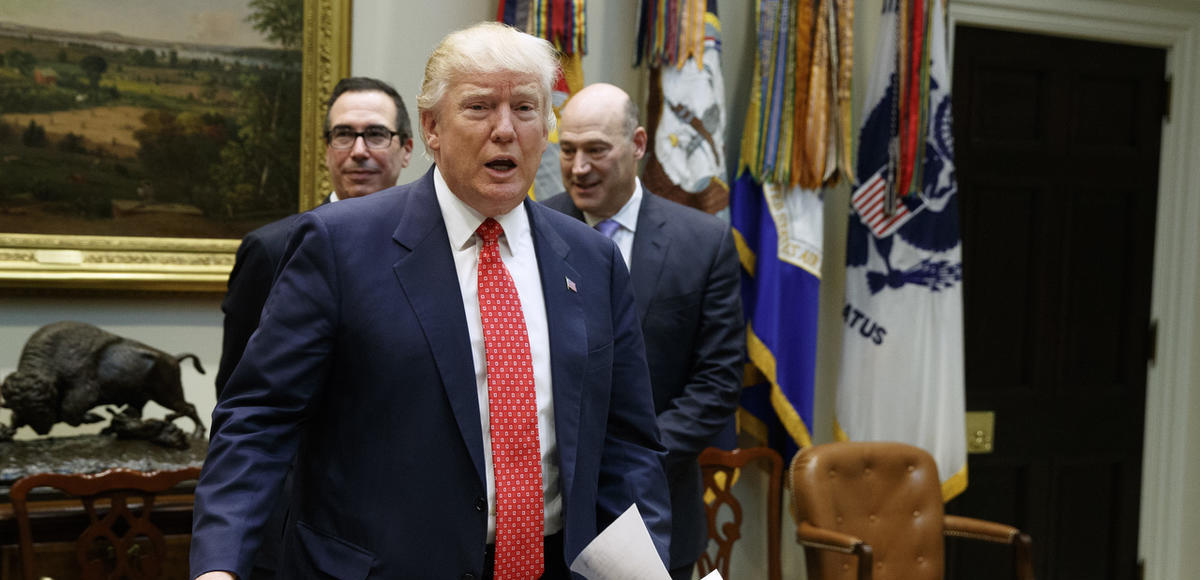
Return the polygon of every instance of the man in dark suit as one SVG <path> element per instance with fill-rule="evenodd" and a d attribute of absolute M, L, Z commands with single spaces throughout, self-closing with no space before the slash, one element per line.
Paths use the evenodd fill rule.
<path fill-rule="evenodd" d="M 672 503 L 671 574 L 676 579 L 691 578 L 692 571 L 707 542 L 707 526 L 702 500 L 703 487 L 697 457 L 729 423 L 740 395 L 745 338 L 740 297 L 738 259 L 729 225 L 717 218 L 657 196 L 641 187 L 635 171 L 648 143 L 645 130 L 639 126 L 637 108 L 626 93 L 613 85 L 593 84 L 576 93 L 562 109 L 559 129 L 560 161 L 567 192 L 546 200 L 544 204 L 610 233 L 629 265 L 645 342 L 659 430 L 668 452 L 667 471 Z"/>
<path fill-rule="evenodd" d="M 449 34 L 431 55 L 418 101 L 423 139 L 436 164 L 421 180 L 366 197 L 322 206 L 298 218 L 260 323 L 214 412 L 212 441 L 196 494 L 191 557 L 192 572 L 211 579 L 245 575 L 264 532 L 269 505 L 293 462 L 295 475 L 279 575 L 288 578 L 570 578 L 567 565 L 601 529 L 635 503 L 665 562 L 671 518 L 648 374 L 630 279 L 615 245 L 584 224 L 526 200 L 551 128 L 550 88 L 558 70 L 554 48 L 547 42 L 492 22 Z"/>
<path fill-rule="evenodd" d="M 334 189 L 324 203 L 366 195 L 395 185 L 402 169 L 408 165 L 413 147 L 411 126 L 405 105 L 396 90 L 386 82 L 368 77 L 349 77 L 338 82 L 329 99 L 325 123 L 326 163 Z M 218 400 L 233 370 L 241 359 L 247 342 L 258 325 L 261 312 L 285 248 L 288 232 L 298 216 L 293 215 L 261 227 L 247 234 L 239 247 L 221 307 L 225 314 L 222 356 L 216 378 Z"/>
<path fill-rule="evenodd" d="M 329 100 L 325 122 L 326 164 L 334 189 L 323 203 L 367 195 L 395 185 L 400 172 L 409 162 L 413 146 L 411 125 L 406 107 L 397 91 L 385 81 L 367 77 L 348 77 L 336 83 Z M 258 326 L 262 311 L 285 249 L 288 233 L 299 215 L 292 215 L 259 228 L 246 235 L 239 247 L 221 307 L 225 314 L 222 355 L 215 383 L 219 401 L 225 385 L 241 358 L 250 337 Z M 269 580 L 274 577 L 279 557 L 286 502 L 280 501 L 267 526 L 272 533 L 265 534 L 251 574 L 247 580 Z"/>

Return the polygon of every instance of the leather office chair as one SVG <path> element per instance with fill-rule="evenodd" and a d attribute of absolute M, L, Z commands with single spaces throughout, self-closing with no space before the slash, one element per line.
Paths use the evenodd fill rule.
<path fill-rule="evenodd" d="M 166 543 L 162 531 L 151 521 L 156 495 L 169 490 L 185 481 L 199 479 L 200 467 L 192 467 L 172 471 L 142 472 L 124 469 L 115 469 L 96 474 L 36 474 L 19 479 L 11 486 L 10 497 L 19 530 L 19 544 L 23 580 L 34 580 L 34 547 L 27 501 L 29 492 L 36 487 L 52 487 L 80 500 L 88 516 L 89 524 L 76 540 L 76 558 L 82 579 L 128 579 L 135 580 L 159 578 L 162 573 L 162 563 L 166 553 Z M 97 499 L 107 500 L 109 506 L 97 508 Z"/>
<path fill-rule="evenodd" d="M 710 543 L 716 543 L 716 554 L 711 554 L 706 550 L 696 565 L 701 578 L 716 568 L 725 580 L 730 580 L 729 569 L 733 544 L 740 538 L 743 513 L 741 504 L 732 492 L 735 478 L 735 470 L 743 468 L 752 461 L 765 461 L 770 473 L 768 489 L 766 522 L 767 530 L 768 580 L 781 580 L 780 547 L 780 524 L 782 469 L 782 460 L 779 453 L 768 447 L 757 447 L 730 451 L 709 447 L 699 456 L 706 496 L 712 493 L 713 500 L 705 505 Z M 732 520 L 719 525 L 718 520 L 721 509 L 726 506 L 729 510 Z"/>
<path fill-rule="evenodd" d="M 1018 580 L 1033 580 L 1031 539 L 1012 526 L 959 516 L 945 515 L 938 473 L 934 459 L 923 449 L 896 442 L 839 442 L 808 447 L 797 453 L 788 471 L 792 488 L 792 514 L 797 524 L 797 540 L 804 548 L 810 580 L 869 580 L 876 574 L 881 578 L 902 578 L 908 580 L 940 580 L 944 575 L 944 535 L 1013 545 Z"/>

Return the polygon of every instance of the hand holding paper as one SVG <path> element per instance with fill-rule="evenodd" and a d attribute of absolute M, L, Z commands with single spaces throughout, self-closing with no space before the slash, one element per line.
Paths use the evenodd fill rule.
<path fill-rule="evenodd" d="M 670 580 L 670 575 L 658 554 L 636 504 L 632 504 L 625 512 L 586 546 L 570 567 L 571 571 L 590 580 Z M 714 570 L 701 580 L 723 580 L 719 572 Z"/>
<path fill-rule="evenodd" d="M 634 503 L 608 527 L 589 543 L 570 566 L 571 571 L 591 580 L 670 580 L 670 576 L 655 547 L 648 530 Z"/>

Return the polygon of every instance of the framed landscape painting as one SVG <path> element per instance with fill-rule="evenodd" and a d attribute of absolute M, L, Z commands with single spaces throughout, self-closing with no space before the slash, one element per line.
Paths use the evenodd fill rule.
<path fill-rule="evenodd" d="M 61 0 L 52 3 L 22 2 L 0 13 L 0 286 L 222 291 L 241 237 L 251 229 L 312 206 L 330 188 L 323 167 L 323 104 L 337 80 L 349 72 L 350 0 L 111 0 Z"/>

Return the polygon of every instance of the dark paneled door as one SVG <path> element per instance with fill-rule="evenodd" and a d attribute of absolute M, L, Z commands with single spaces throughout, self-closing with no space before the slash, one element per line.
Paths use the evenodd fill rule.
<path fill-rule="evenodd" d="M 994 453 L 970 456 L 968 490 L 947 507 L 952 512 L 1013 523 L 1033 534 L 1038 580 L 1131 580 L 1135 579 L 1150 298 L 1160 134 L 1163 117 L 1165 50 L 961 26 L 956 29 L 953 92 L 964 255 L 965 350 L 968 410 L 995 412 Z M 949 558 L 950 578 L 1013 578 L 1005 549 L 953 540 Z"/>

